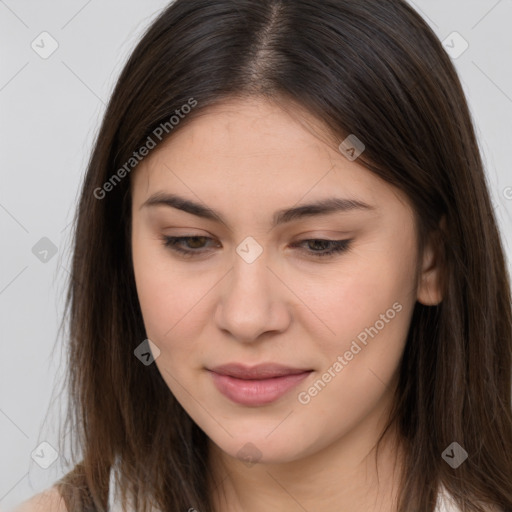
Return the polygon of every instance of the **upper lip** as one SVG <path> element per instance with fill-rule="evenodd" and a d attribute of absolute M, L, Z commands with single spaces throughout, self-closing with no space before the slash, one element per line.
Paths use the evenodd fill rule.
<path fill-rule="evenodd" d="M 240 363 L 231 363 L 210 368 L 210 371 L 221 375 L 225 375 L 240 379 L 253 380 L 271 378 L 304 373 L 313 370 L 309 369 L 287 367 L 276 363 L 265 363 L 253 366 L 247 366 Z"/>

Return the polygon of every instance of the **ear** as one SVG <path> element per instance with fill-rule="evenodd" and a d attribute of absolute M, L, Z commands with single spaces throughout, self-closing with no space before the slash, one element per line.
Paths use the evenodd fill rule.
<path fill-rule="evenodd" d="M 446 228 L 446 223 L 444 215 L 439 224 L 439 230 L 432 233 L 427 242 L 424 249 L 418 280 L 417 299 L 421 304 L 428 306 L 434 306 L 439 304 L 443 298 L 442 288 L 443 262 L 442 254 L 443 254 L 442 240 L 440 235 Z"/>

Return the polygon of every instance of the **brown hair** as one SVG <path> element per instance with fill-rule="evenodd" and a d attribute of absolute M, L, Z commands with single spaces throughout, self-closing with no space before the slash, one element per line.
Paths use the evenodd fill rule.
<path fill-rule="evenodd" d="M 122 491 L 133 496 L 136 510 L 145 510 L 144 503 L 150 500 L 161 509 L 213 511 L 208 485 L 207 438 L 177 402 L 154 364 L 146 367 L 132 353 L 146 336 L 135 286 L 130 249 L 130 178 L 119 179 L 100 200 L 97 193 L 157 128 L 193 97 L 197 106 L 166 137 L 177 131 L 210 106 L 232 97 L 262 96 L 272 101 L 291 100 L 313 114 L 340 141 L 354 133 L 367 147 L 357 162 L 406 193 L 417 215 L 421 246 L 430 234 L 437 233 L 443 259 L 443 301 L 435 307 L 416 303 L 401 366 L 400 379 L 389 424 L 398 425 L 405 452 L 399 511 L 432 512 L 441 483 L 465 511 L 482 511 L 481 503 L 490 503 L 512 511 L 512 328 L 510 282 L 472 121 L 458 76 L 438 39 L 421 17 L 402 0 L 176 0 L 153 22 L 127 62 L 112 95 L 90 159 L 76 215 L 74 249 L 66 311 L 69 315 L 69 409 L 66 424 L 72 427 L 75 468 L 57 483 L 71 511 L 106 510 L 109 469 L 119 456 Z M 455 470 L 442 459 L 441 454 L 455 440 L 470 454 L 467 460 Z"/>

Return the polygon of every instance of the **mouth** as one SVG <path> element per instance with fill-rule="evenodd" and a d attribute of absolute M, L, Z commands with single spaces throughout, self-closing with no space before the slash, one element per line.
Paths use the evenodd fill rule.
<path fill-rule="evenodd" d="M 272 363 L 250 367 L 237 363 L 233 363 L 225 365 L 218 366 L 208 370 L 218 391 L 235 403 L 248 406 L 262 406 L 276 401 L 306 378 L 314 370 L 288 367 Z"/>

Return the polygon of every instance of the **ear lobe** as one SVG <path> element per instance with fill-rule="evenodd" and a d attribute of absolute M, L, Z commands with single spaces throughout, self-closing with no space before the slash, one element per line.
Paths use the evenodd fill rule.
<path fill-rule="evenodd" d="M 442 285 L 443 265 L 443 260 L 442 256 L 443 252 L 441 232 L 446 230 L 446 223 L 444 215 L 439 224 L 439 231 L 432 233 L 425 247 L 422 259 L 422 265 L 418 280 L 417 299 L 421 304 L 428 306 L 434 306 L 439 304 L 443 299 Z"/>

